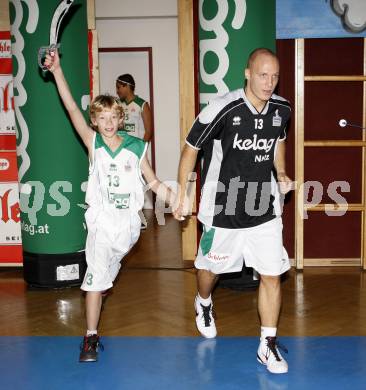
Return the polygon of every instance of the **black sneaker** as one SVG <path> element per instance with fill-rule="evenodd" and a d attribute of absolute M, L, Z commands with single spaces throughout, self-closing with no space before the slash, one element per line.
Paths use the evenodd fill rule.
<path fill-rule="evenodd" d="M 83 342 L 81 343 L 80 348 L 80 353 L 79 362 L 96 362 L 98 359 L 98 353 L 99 347 L 102 351 L 104 349 L 103 345 L 100 343 L 98 335 L 92 335 L 88 336 L 84 336 Z"/>
<path fill-rule="evenodd" d="M 140 230 L 146 230 L 147 228 L 147 224 L 146 224 L 143 222 L 141 222 Z"/>

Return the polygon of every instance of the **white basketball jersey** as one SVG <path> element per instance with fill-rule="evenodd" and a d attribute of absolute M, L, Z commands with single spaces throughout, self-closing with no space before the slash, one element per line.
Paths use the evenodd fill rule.
<path fill-rule="evenodd" d="M 91 158 L 89 169 L 89 176 L 86 197 L 86 203 L 92 208 L 109 210 L 138 212 L 143 207 L 144 201 L 144 193 L 143 191 L 144 181 L 141 174 L 140 163 L 147 149 L 147 143 L 135 137 L 131 136 L 124 131 L 117 132 L 123 139 L 121 144 L 116 151 L 112 152 L 104 142 L 100 134 L 96 133 L 93 144 L 93 154 Z"/>
<path fill-rule="evenodd" d="M 134 99 L 128 103 L 125 100 L 121 101 L 125 116 L 124 119 L 124 129 L 132 135 L 139 138 L 143 139 L 145 133 L 145 129 L 144 124 L 142 119 L 142 115 L 143 107 L 146 102 L 141 98 L 136 95 Z"/>

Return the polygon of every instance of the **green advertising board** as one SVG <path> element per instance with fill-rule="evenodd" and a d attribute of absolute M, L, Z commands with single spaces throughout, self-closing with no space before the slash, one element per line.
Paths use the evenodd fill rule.
<path fill-rule="evenodd" d="M 19 0 L 10 0 L 10 6 L 15 104 L 17 128 L 17 145 L 20 191 L 21 218 L 23 250 L 30 253 L 47 254 L 73 253 L 85 249 L 86 231 L 84 225 L 84 202 L 88 168 L 88 160 L 86 151 L 76 134 L 58 95 L 52 74 L 44 73 L 38 65 L 37 56 L 40 47 L 49 45 L 51 20 L 60 0 L 43 0 L 26 2 Z M 88 54 L 87 37 L 87 0 L 75 0 L 64 18 L 59 31 L 59 37 L 61 60 L 65 75 L 75 100 L 86 116 L 89 102 Z"/>
<path fill-rule="evenodd" d="M 265 47 L 275 51 L 275 0 L 199 0 L 199 42 L 200 82 L 199 87 L 201 105 L 205 105 L 214 97 L 244 86 L 244 71 L 249 54 L 258 47 Z"/>

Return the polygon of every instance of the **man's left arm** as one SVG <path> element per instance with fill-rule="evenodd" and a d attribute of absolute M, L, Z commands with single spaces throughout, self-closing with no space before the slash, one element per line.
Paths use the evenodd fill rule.
<path fill-rule="evenodd" d="M 152 117 L 151 110 L 148 103 L 146 101 L 144 105 L 143 104 L 143 109 L 141 114 L 144 125 L 145 131 L 144 135 L 143 140 L 147 142 L 150 142 L 152 137 L 153 132 L 152 129 Z"/>
<path fill-rule="evenodd" d="M 274 162 L 274 166 L 276 170 L 278 183 L 279 181 L 280 192 L 284 194 L 288 193 L 292 188 L 292 180 L 287 176 L 286 171 L 285 153 L 286 149 L 286 145 L 285 140 L 280 140 L 277 145 L 277 149 L 275 158 Z"/>

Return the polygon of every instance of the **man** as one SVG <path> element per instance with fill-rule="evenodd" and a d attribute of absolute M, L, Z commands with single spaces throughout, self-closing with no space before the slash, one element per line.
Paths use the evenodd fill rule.
<path fill-rule="evenodd" d="M 258 307 L 261 323 L 261 336 L 256 358 L 272 373 L 284 373 L 288 371 L 287 363 L 280 353 L 276 339 L 277 326 L 281 304 L 280 275 L 290 268 L 288 257 L 282 243 L 282 222 L 278 212 L 278 190 L 272 171 L 275 168 L 281 192 L 286 194 L 291 188 L 291 181 L 285 173 L 285 129 L 290 116 L 290 106 L 286 100 L 273 94 L 279 78 L 279 63 L 277 57 L 268 49 L 260 48 L 251 53 L 245 73 L 247 81 L 245 88 L 230 92 L 210 102 L 199 115 L 188 134 L 179 167 L 180 196 L 174 215 L 179 221 L 187 214 L 185 195 L 188 177 L 195 167 L 198 151 L 203 151 L 202 190 L 198 218 L 203 225 L 203 232 L 196 260 L 198 293 L 195 299 L 196 325 L 201 334 L 208 339 L 217 335 L 212 309 L 213 305 L 211 295 L 218 274 L 241 271 L 244 258 L 247 267 L 253 267 L 261 276 L 258 301 Z"/>
<path fill-rule="evenodd" d="M 129 74 L 123 74 L 118 77 L 116 81 L 116 92 L 121 100 L 125 115 L 124 122 L 124 127 L 126 131 L 130 132 L 130 134 L 142 139 L 145 141 L 150 142 L 152 137 L 152 120 L 151 111 L 148 103 L 134 93 L 135 89 L 135 79 Z"/>
<path fill-rule="evenodd" d="M 142 139 L 147 142 L 150 142 L 153 134 L 152 125 L 152 117 L 150 107 L 148 103 L 134 93 L 135 89 L 135 81 L 132 75 L 128 74 L 119 75 L 116 81 L 116 92 L 121 101 L 124 112 L 124 129 L 132 135 Z M 140 212 L 141 224 L 141 229 L 144 230 L 147 228 L 147 221 L 142 211 Z M 145 202 L 149 196 L 145 193 Z"/>

